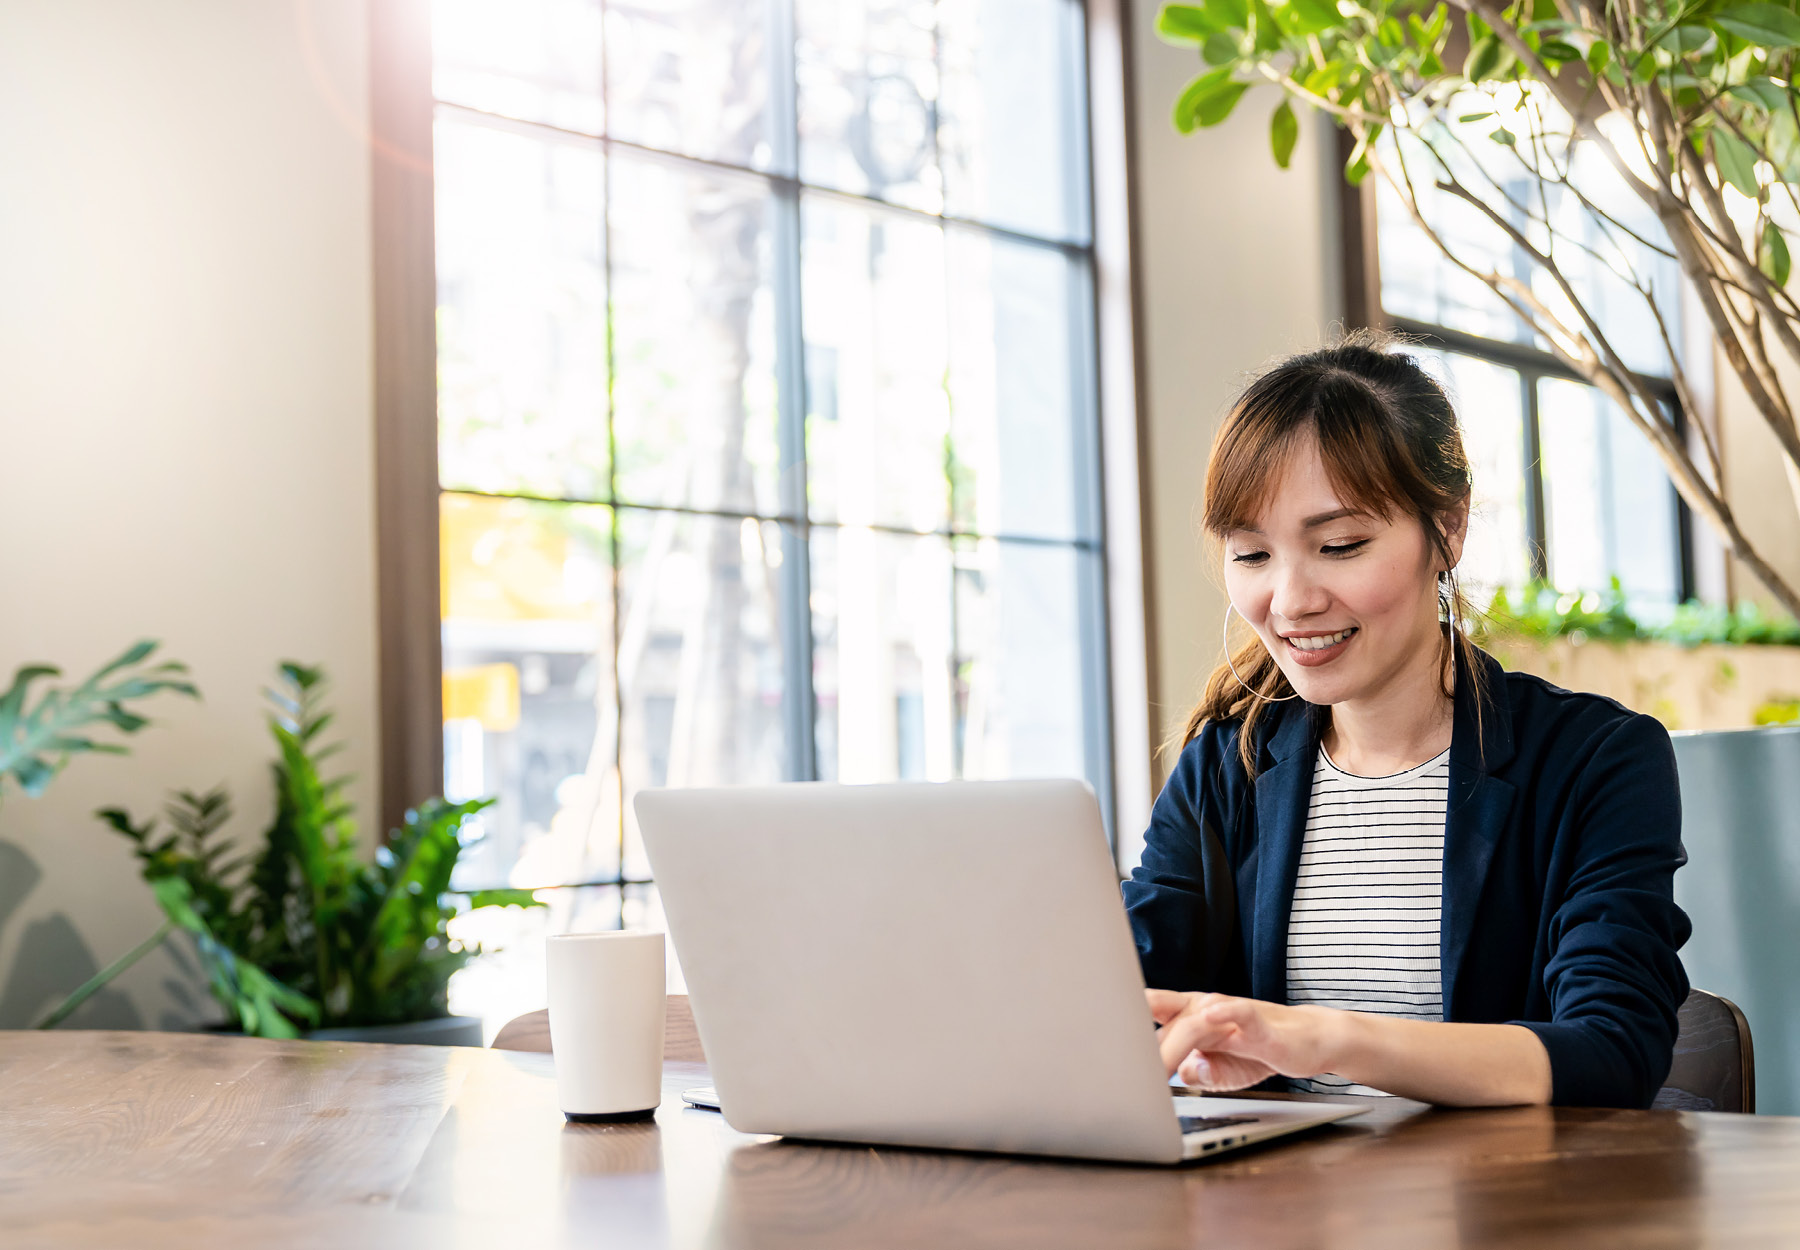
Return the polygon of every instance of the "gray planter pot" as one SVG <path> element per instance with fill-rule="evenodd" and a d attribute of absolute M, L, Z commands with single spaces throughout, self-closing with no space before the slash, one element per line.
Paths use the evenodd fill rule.
<path fill-rule="evenodd" d="M 482 1023 L 479 1017 L 459 1016 L 445 1016 L 433 1019 L 399 1024 L 334 1028 L 316 1030 L 306 1035 L 311 1040 L 459 1046 L 483 1046 Z"/>

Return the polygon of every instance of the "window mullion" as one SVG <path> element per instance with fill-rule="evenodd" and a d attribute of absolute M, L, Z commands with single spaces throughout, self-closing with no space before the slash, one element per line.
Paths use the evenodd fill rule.
<path fill-rule="evenodd" d="M 1547 554 L 1547 526 L 1539 418 L 1539 375 L 1523 368 L 1520 372 L 1520 384 L 1522 392 L 1525 478 L 1524 482 L 1529 576 L 1541 581 L 1548 579 Z"/>
<path fill-rule="evenodd" d="M 779 580 L 785 774 L 792 781 L 812 781 L 818 776 L 814 708 L 810 557 L 805 427 L 806 415 L 804 326 L 801 305 L 801 213 L 797 175 L 798 132 L 793 0 L 767 0 L 770 26 L 770 122 L 775 170 L 783 176 L 772 181 L 773 300 L 774 304 L 779 462 L 778 510 L 786 519 L 781 523 L 782 555 Z"/>

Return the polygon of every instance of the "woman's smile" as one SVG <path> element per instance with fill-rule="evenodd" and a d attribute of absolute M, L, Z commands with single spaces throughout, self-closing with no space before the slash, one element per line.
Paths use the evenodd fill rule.
<path fill-rule="evenodd" d="M 1295 662 L 1306 667 L 1315 667 L 1329 663 L 1345 653 L 1350 643 L 1360 632 L 1358 627 L 1353 626 L 1332 634 L 1306 635 L 1288 635 L 1284 638 L 1290 658 Z"/>

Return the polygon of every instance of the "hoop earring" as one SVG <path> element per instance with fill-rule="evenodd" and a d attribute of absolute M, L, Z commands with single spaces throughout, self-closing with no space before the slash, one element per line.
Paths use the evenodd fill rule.
<path fill-rule="evenodd" d="M 1236 671 L 1230 652 L 1228 635 L 1230 615 L 1236 606 L 1229 600 L 1222 630 L 1222 643 L 1228 669 L 1241 686 L 1255 698 L 1271 702 L 1284 701 L 1299 697 L 1297 691 L 1286 696 L 1269 696 L 1262 694 L 1248 685 Z"/>

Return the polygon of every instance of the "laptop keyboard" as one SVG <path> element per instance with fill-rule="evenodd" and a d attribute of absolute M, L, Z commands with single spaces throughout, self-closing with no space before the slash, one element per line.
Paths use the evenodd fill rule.
<path fill-rule="evenodd" d="M 1212 1117 L 1180 1115 L 1178 1119 L 1182 1134 L 1204 1131 L 1236 1125 L 1258 1123 L 1261 1119 L 1256 1116 L 1232 1116 Z"/>

